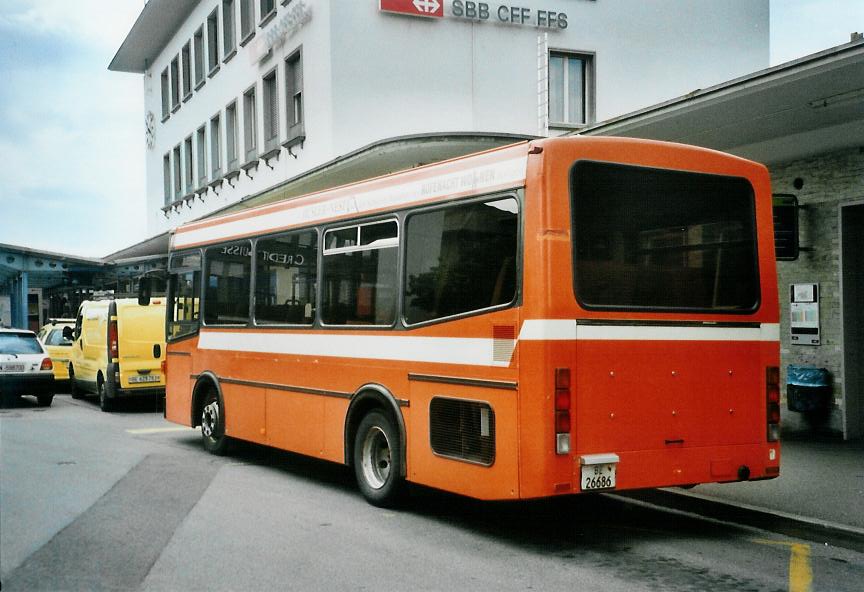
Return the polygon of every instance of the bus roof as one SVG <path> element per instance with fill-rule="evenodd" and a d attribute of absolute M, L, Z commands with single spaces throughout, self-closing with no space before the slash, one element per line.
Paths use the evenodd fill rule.
<path fill-rule="evenodd" d="M 387 175 L 239 212 L 190 223 L 177 228 L 171 239 L 171 250 L 177 250 L 279 231 L 311 224 L 388 211 L 406 206 L 442 201 L 519 187 L 525 183 L 529 141 L 515 144 Z"/>

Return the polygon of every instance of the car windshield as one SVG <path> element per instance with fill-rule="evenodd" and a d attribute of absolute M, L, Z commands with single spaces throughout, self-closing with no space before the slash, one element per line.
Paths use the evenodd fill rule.
<path fill-rule="evenodd" d="M 0 354 L 35 354 L 42 353 L 41 347 L 34 334 L 26 333 L 0 333 Z"/>

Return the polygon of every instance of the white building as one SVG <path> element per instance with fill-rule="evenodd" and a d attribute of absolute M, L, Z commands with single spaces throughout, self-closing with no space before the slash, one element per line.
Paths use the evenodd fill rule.
<path fill-rule="evenodd" d="M 468 132 L 480 138 L 487 133 L 499 144 L 509 135 L 547 135 L 572 130 L 766 67 L 769 55 L 768 0 L 720 0 L 699 3 L 674 0 L 522 0 L 517 4 L 460 0 L 149 0 L 109 67 L 114 71 L 144 73 L 145 112 L 148 124 L 146 160 L 148 231 L 153 235 L 260 193 L 383 139 L 411 135 Z M 453 154 L 453 149 L 405 161 L 409 165 Z M 379 162 L 396 150 L 379 150 Z M 463 141 L 458 149 L 469 150 L 473 144 Z M 392 169 L 404 162 L 393 155 Z"/>

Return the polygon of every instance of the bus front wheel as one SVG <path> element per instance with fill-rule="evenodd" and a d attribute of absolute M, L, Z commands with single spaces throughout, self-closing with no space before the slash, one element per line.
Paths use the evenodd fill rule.
<path fill-rule="evenodd" d="M 227 453 L 231 439 L 225 435 L 225 423 L 224 408 L 216 392 L 211 390 L 206 394 L 201 413 L 201 428 L 203 447 L 210 453 L 216 455 L 223 455 Z"/>
<path fill-rule="evenodd" d="M 372 411 L 364 417 L 359 426 L 355 438 L 353 456 L 353 464 L 357 481 L 362 494 L 369 503 L 381 507 L 392 507 L 397 503 L 404 489 L 404 483 L 402 461 L 402 446 L 398 431 L 389 417 L 379 411 Z"/>

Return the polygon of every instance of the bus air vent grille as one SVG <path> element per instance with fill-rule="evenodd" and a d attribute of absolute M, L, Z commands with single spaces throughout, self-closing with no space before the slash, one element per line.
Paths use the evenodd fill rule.
<path fill-rule="evenodd" d="M 495 419 L 493 410 L 488 403 L 440 397 L 434 397 L 430 404 L 430 437 L 432 450 L 438 455 L 480 464 L 488 466 L 493 464 L 495 455 Z"/>

